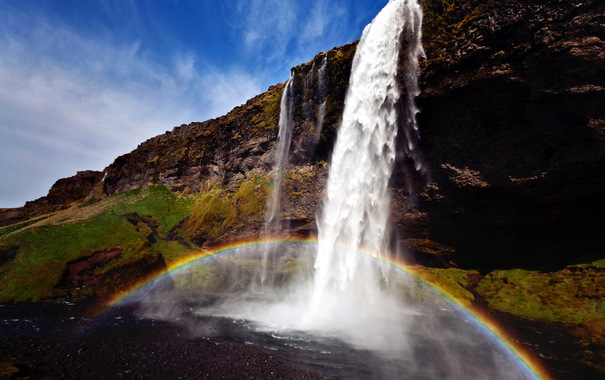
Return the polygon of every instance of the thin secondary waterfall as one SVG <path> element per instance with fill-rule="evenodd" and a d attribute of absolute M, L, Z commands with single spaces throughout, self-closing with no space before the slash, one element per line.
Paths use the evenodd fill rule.
<path fill-rule="evenodd" d="M 320 105 L 318 109 L 317 116 L 315 124 L 315 143 L 317 144 L 321 135 L 325 114 L 327 101 L 326 70 L 328 59 L 327 53 L 317 74 L 317 93 L 319 98 L 324 100 Z"/>
<path fill-rule="evenodd" d="M 280 114 L 278 126 L 278 133 L 276 153 L 274 168 L 272 188 L 268 198 L 265 225 L 263 232 L 263 236 L 268 236 L 278 233 L 280 228 L 279 221 L 279 217 L 281 213 L 281 207 L 280 194 L 285 170 L 286 170 L 292 137 L 293 116 L 292 112 L 293 106 L 293 98 L 292 89 L 293 77 L 291 76 L 287 81 L 284 88 L 280 103 Z M 271 258 L 271 246 L 267 245 L 264 250 L 262 259 L 261 280 L 261 285 L 267 281 L 269 274 L 267 266 Z"/>
<path fill-rule="evenodd" d="M 370 318 L 386 312 L 391 301 L 381 285 L 382 275 L 379 269 L 367 263 L 357 252 L 364 251 L 377 258 L 387 252 L 390 197 L 388 186 L 396 156 L 396 139 L 400 124 L 404 124 L 402 130 L 416 129 L 414 98 L 417 94 L 418 56 L 423 53 L 420 42 L 421 8 L 415 0 L 391 0 L 364 31 L 354 58 L 343 116 L 332 158 L 322 214 L 318 221 L 319 241 L 311 299 L 311 313 L 339 318 L 354 315 L 358 318 Z M 403 93 L 398 83 L 398 69 L 402 59 L 400 55 L 403 46 L 410 57 L 405 76 L 407 97 Z M 407 142 L 409 152 L 415 149 L 411 140 Z M 404 110 L 404 119 L 397 112 L 401 106 Z"/>

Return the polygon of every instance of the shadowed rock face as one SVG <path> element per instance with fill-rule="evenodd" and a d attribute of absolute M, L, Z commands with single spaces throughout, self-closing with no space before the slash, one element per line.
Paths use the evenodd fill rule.
<path fill-rule="evenodd" d="M 425 1 L 429 19 L 441 10 L 448 27 L 427 21 L 427 64 L 422 95 L 419 100 L 422 111 L 419 117 L 424 143 L 423 148 L 431 169 L 433 184 L 422 192 L 418 208 L 428 214 L 428 234 L 432 240 L 464 254 L 445 252 L 444 261 L 452 260 L 459 265 L 487 270 L 497 267 L 539 267 L 551 269 L 576 261 L 578 252 L 589 252 L 604 243 L 596 223 L 604 209 L 605 178 L 599 174 L 605 172 L 605 28 L 605 5 L 596 1 L 518 1 L 456 2 L 449 11 L 439 8 L 440 1 Z M 449 29 L 453 39 L 431 34 L 431 28 Z"/>
<path fill-rule="evenodd" d="M 163 272 L 167 269 L 164 259 L 161 254 L 141 256 L 136 260 L 106 269 L 118 260 L 123 253 L 120 247 L 95 252 L 90 255 L 66 263 L 66 271 L 60 288 L 71 289 L 93 289 L 98 296 L 109 296 L 121 292 L 127 291 L 137 284 L 154 274 L 158 274 Z"/>
<path fill-rule="evenodd" d="M 67 263 L 67 269 L 64 281 L 67 286 L 84 289 L 93 287 L 98 285 L 102 278 L 94 273 L 96 268 L 104 266 L 108 264 L 113 260 L 117 259 L 123 252 L 120 248 L 115 248 L 107 250 L 93 253 L 94 254 Z"/>

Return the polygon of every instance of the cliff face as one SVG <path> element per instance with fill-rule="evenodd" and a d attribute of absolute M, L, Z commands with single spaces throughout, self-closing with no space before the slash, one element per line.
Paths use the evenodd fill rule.
<path fill-rule="evenodd" d="M 603 6 L 594 1 L 450 1 L 428 0 L 422 2 L 425 8 L 424 41 L 427 59 L 423 64 L 419 122 L 431 179 L 416 178 L 402 160 L 392 182 L 396 185 L 394 218 L 402 228 L 403 241 L 421 262 L 434 265 L 457 265 L 485 270 L 513 266 L 555 268 L 573 262 L 578 251 L 587 252 L 604 243 L 594 221 L 604 207 L 605 178 L 594 174 L 604 170 L 605 96 Z M 225 184 L 271 171 L 283 85 L 277 85 L 221 118 L 185 125 L 143 143 L 134 152 L 118 158 L 107 170 L 103 190 L 109 195 L 159 182 L 178 191 L 193 192 L 208 179 Z M 326 173 L 316 163 L 328 159 L 342 109 L 355 43 L 317 56 L 314 60 L 293 69 L 294 107 L 293 146 L 290 157 L 291 168 L 312 165 L 316 173 Z M 285 193 L 287 219 L 297 214 L 312 220 L 320 202 L 297 196 L 306 185 L 292 181 Z M 327 101 L 323 130 L 317 131 L 318 109 Z M 325 92 L 320 91 L 319 69 L 326 58 Z M 321 178 L 312 185 L 321 189 Z"/>
<path fill-rule="evenodd" d="M 176 191 L 190 192 L 197 190 L 200 184 L 208 180 L 224 183 L 258 174 L 268 173 L 271 169 L 273 157 L 272 148 L 276 141 L 280 111 L 280 102 L 284 86 L 280 83 L 223 116 L 206 122 L 183 125 L 143 143 L 131 153 L 119 157 L 107 168 L 102 190 L 109 196 L 124 191 L 144 187 L 152 183 L 164 184 Z M 299 164 L 314 162 L 320 159 L 326 159 L 341 112 L 350 70 L 350 64 L 355 44 L 350 44 L 316 56 L 311 62 L 293 68 L 294 139 L 292 150 L 292 161 Z M 320 106 L 326 101 L 323 131 L 315 131 Z M 319 70 L 326 59 L 324 79 L 325 83 L 319 84 L 320 79 Z"/>
<path fill-rule="evenodd" d="M 605 3 L 595 0 L 421 0 L 425 11 L 423 35 L 426 57 L 422 64 L 419 124 L 428 174 L 419 175 L 402 156 L 392 177 L 392 229 L 411 261 L 423 264 L 426 277 L 466 303 L 536 320 L 572 324 L 567 332 L 575 344 L 552 364 L 566 374 L 568 361 L 582 362 L 603 375 L 603 314 L 605 306 L 602 284 L 605 279 L 602 220 L 605 209 L 605 83 Z M 57 182 L 46 196 L 17 209 L 0 209 L 0 239 L 0 300 L 57 299 L 64 291 L 76 297 L 112 294 L 204 247 L 235 240 L 255 239 L 262 233 L 266 200 L 274 164 L 283 84 L 277 84 L 221 118 L 181 126 L 145 142 L 132 152 L 117 158 L 104 172 L 84 172 Z M 281 194 L 283 234 L 311 235 L 317 232 L 314 220 L 320 211 L 332 148 L 341 116 L 356 43 L 318 54 L 313 60 L 292 69 L 293 141 Z"/>
<path fill-rule="evenodd" d="M 60 179 L 52 186 L 47 195 L 36 200 L 27 202 L 23 207 L 12 209 L 0 209 L 0 227 L 21 222 L 30 218 L 46 214 L 67 208 L 75 203 L 80 202 L 85 199 L 97 195 L 99 186 L 103 177 L 103 173 L 96 171 L 81 171 L 74 176 L 67 178 Z"/>
<path fill-rule="evenodd" d="M 542 267 L 552 269 L 575 261 L 579 252 L 588 252 L 604 244 L 597 222 L 604 209 L 605 177 L 601 173 L 605 172 L 605 5 L 596 1 L 458 1 L 448 2 L 426 0 L 425 42 L 427 57 L 423 78 L 423 92 L 419 100 L 422 111 L 419 116 L 426 156 L 431 169 L 433 184 L 423 191 L 418 208 L 428 213 L 428 232 L 432 240 L 452 249 L 442 257 L 464 266 L 488 270 L 497 267 Z"/>

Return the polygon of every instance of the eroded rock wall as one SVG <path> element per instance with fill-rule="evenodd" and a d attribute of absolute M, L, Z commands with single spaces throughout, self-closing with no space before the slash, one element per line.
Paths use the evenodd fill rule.
<path fill-rule="evenodd" d="M 554 268 L 574 262 L 579 252 L 589 252 L 604 244 L 597 222 L 604 211 L 605 168 L 605 5 L 597 1 L 432 1 L 425 2 L 427 22 L 425 28 L 427 59 L 423 76 L 423 92 L 419 100 L 423 147 L 431 170 L 432 184 L 422 191 L 418 208 L 428 215 L 427 227 L 430 238 L 446 247 L 442 252 L 444 263 L 452 261 L 459 265 L 487 270 L 496 267 L 534 266 Z"/>

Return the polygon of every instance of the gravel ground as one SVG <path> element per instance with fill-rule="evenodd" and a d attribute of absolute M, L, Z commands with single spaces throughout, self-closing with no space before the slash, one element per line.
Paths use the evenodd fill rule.
<path fill-rule="evenodd" d="M 141 320 L 122 314 L 110 314 L 95 318 L 90 317 L 90 305 L 26 304 L 4 304 L 0 309 L 0 378 L 57 379 L 285 379 L 320 379 L 325 377 L 304 370 L 247 344 L 221 339 L 188 339 L 180 328 L 159 321 Z"/>
<path fill-rule="evenodd" d="M 339 378 L 368 378 L 366 376 L 340 370 L 335 372 L 325 368 L 319 369 L 284 356 L 273 355 L 265 349 L 224 336 L 209 338 L 192 338 L 184 328 L 160 321 L 136 318 L 133 307 L 114 308 L 101 314 L 97 302 L 41 303 L 0 304 L 0 379 L 269 379 L 325 379 L 335 375 Z M 535 358 L 540 358 L 553 379 L 595 379 L 603 377 L 594 367 L 584 365 L 579 348 L 565 327 L 554 324 L 550 325 L 499 315 L 500 322 Z M 360 357 L 354 360 L 364 362 L 372 359 Z"/>

